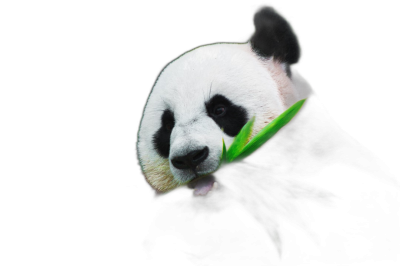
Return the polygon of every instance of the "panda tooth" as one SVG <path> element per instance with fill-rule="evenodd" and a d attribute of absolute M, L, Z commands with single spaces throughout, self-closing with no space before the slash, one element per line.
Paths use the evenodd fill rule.
<path fill-rule="evenodd" d="M 218 188 L 218 183 L 216 182 L 214 182 L 212 186 L 211 190 L 214 190 Z"/>

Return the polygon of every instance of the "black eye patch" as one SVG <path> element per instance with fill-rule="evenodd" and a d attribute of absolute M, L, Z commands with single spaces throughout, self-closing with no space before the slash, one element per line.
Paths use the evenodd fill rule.
<path fill-rule="evenodd" d="M 210 99 L 206 104 L 206 109 L 209 116 L 218 124 L 220 128 L 223 128 L 224 132 L 228 135 L 232 137 L 236 136 L 244 125 L 248 122 L 248 116 L 246 110 L 242 107 L 234 104 L 224 96 L 217 94 Z"/>
<path fill-rule="evenodd" d="M 153 136 L 153 143 L 158 153 L 163 157 L 168 158 L 169 154 L 170 146 L 170 138 L 172 130 L 175 124 L 175 121 L 173 113 L 169 110 L 165 110 L 162 115 L 161 120 L 162 124 L 160 128 Z"/>

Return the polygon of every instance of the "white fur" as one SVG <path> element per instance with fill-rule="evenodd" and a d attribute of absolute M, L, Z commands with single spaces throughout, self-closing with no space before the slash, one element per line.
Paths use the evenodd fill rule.
<path fill-rule="evenodd" d="M 290 79 L 286 74 L 284 65 L 272 59 L 262 59 L 252 52 L 249 43 L 243 44 L 228 44 L 222 43 L 200 47 L 181 56 L 166 67 L 159 77 L 147 102 L 140 127 L 138 145 L 139 157 L 145 177 L 153 188 L 164 192 L 175 188 L 186 181 L 190 180 L 194 175 L 191 171 L 176 169 L 170 164 L 170 160 L 160 157 L 153 145 L 153 135 L 161 127 L 161 116 L 164 110 L 168 108 L 174 113 L 175 125 L 171 133 L 170 148 L 170 157 L 183 155 L 193 150 L 209 146 L 209 155 L 205 161 L 199 165 L 198 174 L 205 174 L 213 172 L 217 169 L 222 150 L 222 138 L 228 147 L 232 144 L 233 138 L 225 134 L 219 127 L 207 114 L 205 107 L 205 102 L 217 93 L 223 95 L 235 104 L 245 108 L 250 118 L 255 116 L 253 135 L 257 133 L 267 124 L 298 100 L 307 96 L 311 91 L 303 79 Z"/>

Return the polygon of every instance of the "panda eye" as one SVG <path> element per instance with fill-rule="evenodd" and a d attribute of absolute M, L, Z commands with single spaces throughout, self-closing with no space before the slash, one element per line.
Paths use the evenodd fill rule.
<path fill-rule="evenodd" d="M 216 105 L 213 109 L 213 115 L 217 117 L 221 117 L 221 116 L 225 115 L 226 111 L 226 107 L 224 105 L 220 104 L 218 105 Z"/>

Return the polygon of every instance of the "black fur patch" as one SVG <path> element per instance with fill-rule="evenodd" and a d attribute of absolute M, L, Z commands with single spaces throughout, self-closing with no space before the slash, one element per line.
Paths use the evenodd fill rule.
<path fill-rule="evenodd" d="M 168 158 L 170 149 L 170 140 L 171 132 L 174 126 L 175 122 L 174 116 L 172 112 L 169 110 L 165 110 L 163 113 L 162 118 L 161 116 L 162 125 L 158 131 L 153 135 L 153 143 L 158 153 L 163 157 Z"/>
<path fill-rule="evenodd" d="M 232 137 L 236 136 L 242 128 L 248 121 L 248 116 L 246 110 L 242 107 L 235 105 L 229 100 L 225 97 L 221 95 L 217 94 L 210 99 L 206 104 L 206 109 L 208 114 L 224 131 L 228 135 Z M 224 113 L 222 115 L 218 115 L 221 107 L 222 105 L 226 108 Z"/>
<path fill-rule="evenodd" d="M 297 38 L 288 22 L 281 16 L 271 7 L 265 7 L 256 13 L 254 17 L 255 31 L 254 35 L 251 37 L 250 42 L 253 50 L 262 57 L 270 57 L 272 56 L 282 62 L 290 64 L 297 63 L 300 57 L 300 49 Z"/>

